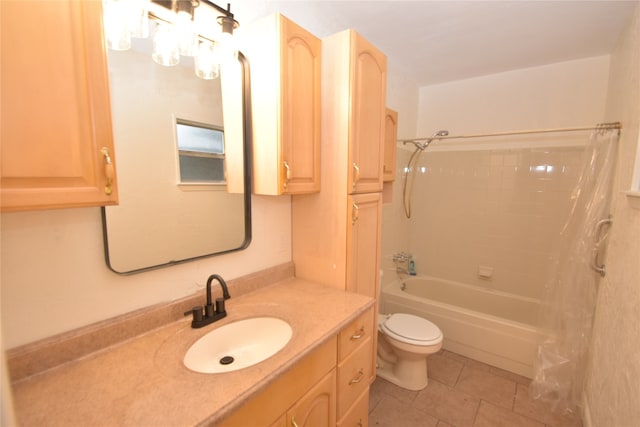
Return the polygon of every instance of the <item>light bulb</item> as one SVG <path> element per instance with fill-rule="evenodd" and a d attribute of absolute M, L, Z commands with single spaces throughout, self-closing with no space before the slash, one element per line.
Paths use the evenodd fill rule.
<path fill-rule="evenodd" d="M 127 0 L 104 0 L 104 23 L 108 49 L 121 51 L 130 49 L 131 45 L 131 38 L 129 30 L 128 11 L 129 5 Z"/>
<path fill-rule="evenodd" d="M 155 62 L 161 65 L 168 66 L 173 66 L 179 64 L 179 48 L 176 28 L 173 24 L 161 23 L 158 26 L 153 39 L 153 48 L 152 57 Z"/>
<path fill-rule="evenodd" d="M 233 36 L 233 31 L 237 26 L 237 22 L 232 18 L 228 16 L 218 16 L 218 22 L 222 28 L 219 43 L 221 62 L 230 61 L 237 61 L 237 49 L 236 42 Z"/>
<path fill-rule="evenodd" d="M 142 38 L 147 38 L 149 35 L 149 23 L 148 12 L 149 0 L 129 0 L 129 32 L 131 37 Z"/>
<path fill-rule="evenodd" d="M 194 56 L 196 49 L 196 40 L 195 26 L 190 13 L 181 10 L 177 15 L 176 24 L 180 55 L 187 56 Z"/>
<path fill-rule="evenodd" d="M 220 55 L 220 62 L 229 61 L 237 61 L 237 50 L 235 40 L 232 34 L 222 32 L 219 43 Z"/>
<path fill-rule="evenodd" d="M 217 78 L 219 75 L 219 70 L 220 58 L 218 46 L 212 42 L 206 41 L 202 41 L 199 46 L 197 55 L 194 59 L 195 65 L 195 73 L 198 77 L 209 80 Z"/>

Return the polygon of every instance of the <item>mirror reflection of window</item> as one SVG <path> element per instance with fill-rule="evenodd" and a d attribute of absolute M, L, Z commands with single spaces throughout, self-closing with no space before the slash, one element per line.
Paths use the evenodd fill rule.
<path fill-rule="evenodd" d="M 214 126 L 180 119 L 176 119 L 176 132 L 179 162 L 179 184 L 226 184 L 225 173 L 224 131 Z"/>

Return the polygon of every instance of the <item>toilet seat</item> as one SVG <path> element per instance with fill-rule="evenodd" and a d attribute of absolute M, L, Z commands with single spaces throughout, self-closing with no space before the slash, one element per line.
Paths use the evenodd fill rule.
<path fill-rule="evenodd" d="M 414 315 L 402 313 L 398 313 L 387 316 L 381 323 L 381 327 L 387 335 L 399 341 L 409 344 L 421 346 L 429 346 L 438 344 L 442 342 L 443 336 L 439 328 L 431 322 L 423 318 Z"/>

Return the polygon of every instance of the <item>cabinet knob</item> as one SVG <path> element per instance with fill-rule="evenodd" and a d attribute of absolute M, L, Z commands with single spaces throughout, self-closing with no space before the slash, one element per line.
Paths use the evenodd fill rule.
<path fill-rule="evenodd" d="M 292 416 L 291 421 L 293 427 L 299 427 L 298 424 L 297 424 L 294 416 Z"/>
<path fill-rule="evenodd" d="M 101 150 L 105 160 L 105 172 L 106 182 L 105 186 L 104 191 L 106 195 L 111 195 L 113 190 L 112 186 L 114 177 L 114 168 L 108 147 L 103 147 Z"/>

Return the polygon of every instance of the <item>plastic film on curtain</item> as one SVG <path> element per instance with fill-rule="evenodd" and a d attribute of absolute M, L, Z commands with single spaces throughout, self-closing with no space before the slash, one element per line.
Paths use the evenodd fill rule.
<path fill-rule="evenodd" d="M 579 410 L 585 377 L 598 285 L 602 275 L 592 268 L 594 257 L 602 259 L 606 233 L 599 224 L 604 219 L 609 217 L 609 210 L 619 134 L 619 130 L 595 130 L 585 148 L 581 173 L 577 184 L 572 193 L 571 211 L 562 230 L 558 247 L 553 257 L 553 267 L 546 282 L 540 310 L 539 324 L 543 336 L 534 365 L 534 377 L 530 388 L 531 396 L 551 403 L 554 410 L 560 413 L 572 413 Z"/>

